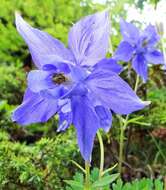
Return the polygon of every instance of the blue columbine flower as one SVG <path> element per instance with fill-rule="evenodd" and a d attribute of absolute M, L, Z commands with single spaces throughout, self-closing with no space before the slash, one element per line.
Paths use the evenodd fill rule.
<path fill-rule="evenodd" d="M 148 63 L 155 64 L 162 64 L 164 63 L 164 59 L 162 53 L 156 49 L 156 45 L 160 38 L 156 31 L 154 26 L 151 25 L 147 26 L 143 32 L 141 32 L 132 24 L 127 22 L 122 19 L 121 19 L 120 23 L 121 33 L 123 37 L 123 39 L 116 51 L 114 57 L 117 60 L 125 61 L 126 62 L 131 61 L 133 69 L 135 70 L 138 75 L 142 78 L 144 82 L 147 80 L 148 74 L 147 75 L 148 69 Z"/>
<path fill-rule="evenodd" d="M 12 119 L 22 125 L 27 125 L 31 123 L 41 122 L 45 122 L 57 112 L 59 116 L 59 126 L 58 131 L 62 131 L 66 129 L 72 124 L 76 127 L 78 143 L 82 156 L 86 161 L 90 160 L 94 140 L 96 133 L 99 128 L 103 128 L 107 132 L 111 126 L 112 118 L 110 109 L 119 114 L 128 114 L 134 111 L 144 108 L 147 103 L 141 101 L 127 83 L 121 79 L 118 74 L 123 68 L 115 62 L 115 60 L 105 58 L 108 48 L 108 44 L 110 32 L 110 26 L 108 12 L 104 11 L 86 17 L 75 24 L 70 29 L 67 48 L 59 41 L 48 34 L 32 27 L 25 22 L 20 15 L 16 14 L 16 24 L 18 32 L 20 33 L 28 45 L 34 62 L 39 70 L 32 70 L 28 75 L 28 87 L 24 96 L 23 102 L 13 113 Z"/>

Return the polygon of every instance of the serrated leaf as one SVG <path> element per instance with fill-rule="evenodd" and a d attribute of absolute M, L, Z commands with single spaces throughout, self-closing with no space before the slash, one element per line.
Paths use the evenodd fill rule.
<path fill-rule="evenodd" d="M 78 173 L 78 171 L 73 178 L 74 178 L 74 181 L 79 182 L 81 184 L 83 184 L 84 178 L 83 174 L 82 173 Z"/>
<path fill-rule="evenodd" d="M 113 175 L 109 175 L 104 177 L 100 179 L 94 183 L 93 183 L 92 187 L 94 188 L 101 187 L 108 185 L 114 181 L 119 177 L 119 174 L 111 174 Z"/>
<path fill-rule="evenodd" d="M 76 181 L 72 180 L 64 180 L 65 184 L 66 183 L 72 187 L 82 188 L 79 190 L 83 189 L 83 185 Z"/>
<path fill-rule="evenodd" d="M 94 182 L 98 180 L 99 176 L 99 169 L 98 168 L 94 168 L 91 172 L 91 180 Z"/>
<path fill-rule="evenodd" d="M 116 183 L 113 183 L 112 188 L 113 186 L 113 190 L 122 190 L 123 186 L 123 183 L 121 179 L 118 179 Z"/>

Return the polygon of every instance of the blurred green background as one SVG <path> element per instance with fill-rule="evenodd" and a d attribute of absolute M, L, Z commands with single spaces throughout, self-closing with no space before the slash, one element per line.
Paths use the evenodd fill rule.
<path fill-rule="evenodd" d="M 29 52 L 25 43 L 16 30 L 14 20 L 15 11 L 20 12 L 24 19 L 34 26 L 47 32 L 63 42 L 67 45 L 67 35 L 70 27 L 75 22 L 85 15 L 91 14 L 109 7 L 112 21 L 112 33 L 111 40 L 113 45 L 112 49 L 115 50 L 121 39 L 119 28 L 119 17 L 127 18 L 128 14 L 128 7 L 134 7 L 135 9 L 143 12 L 145 5 L 151 6 L 155 10 L 159 1 L 155 0 L 148 1 L 142 0 L 135 1 L 131 0 L 112 0 L 108 1 L 78 0 L 1 0 L 0 3 L 0 189 L 9 190 L 21 189 L 32 190 L 40 190 L 65 189 L 64 179 L 70 179 L 77 169 L 70 160 L 75 160 L 80 164 L 84 164 L 76 144 L 75 131 L 73 127 L 61 134 L 56 132 L 57 126 L 57 120 L 56 116 L 44 124 L 36 124 L 25 127 L 24 128 L 11 121 L 11 113 L 14 108 L 21 103 L 24 91 L 26 87 L 26 75 L 34 67 Z M 166 145 L 165 147 L 166 137 L 166 79 L 164 72 L 160 66 L 156 66 L 150 69 L 150 74 L 151 80 L 145 85 L 141 85 L 139 89 L 139 94 L 144 99 L 152 100 L 151 106 L 145 110 L 135 114 L 143 116 L 138 122 L 130 126 L 130 130 L 126 130 L 125 159 L 127 164 L 123 169 L 123 173 L 122 177 L 124 181 L 130 181 L 142 177 L 163 179 L 166 174 Z M 105 147 L 105 167 L 108 167 L 116 163 L 118 159 L 118 152 L 119 132 L 118 123 L 115 117 L 111 131 L 107 134 L 103 134 Z M 98 159 L 99 145 L 96 138 L 92 166 L 99 166 Z M 138 21 L 134 21 L 141 27 L 146 24 Z M 125 71 L 121 74 L 127 80 Z M 131 86 L 133 81 L 130 81 Z"/>

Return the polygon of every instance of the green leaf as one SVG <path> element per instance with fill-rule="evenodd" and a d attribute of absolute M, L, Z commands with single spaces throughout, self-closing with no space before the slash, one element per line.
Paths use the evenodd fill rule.
<path fill-rule="evenodd" d="M 154 183 L 155 185 L 155 190 L 163 190 L 163 183 L 158 179 L 156 179 Z"/>
<path fill-rule="evenodd" d="M 83 184 L 84 180 L 84 177 L 82 173 L 78 173 L 78 171 L 73 178 L 75 180 L 73 181 L 80 182 L 78 183 Z"/>
<path fill-rule="evenodd" d="M 108 185 L 114 181 L 119 177 L 119 174 L 111 174 L 113 175 L 109 175 L 104 177 L 100 179 L 94 183 L 93 183 L 92 187 L 94 188 L 101 187 Z"/>
<path fill-rule="evenodd" d="M 64 180 L 65 184 L 66 183 L 72 187 L 77 187 L 83 189 L 83 185 L 76 181 L 72 180 Z"/>
<path fill-rule="evenodd" d="M 98 180 L 99 176 L 99 169 L 98 168 L 94 168 L 91 172 L 91 180 L 94 182 Z"/>
<path fill-rule="evenodd" d="M 113 190 L 122 190 L 123 186 L 123 183 L 121 179 L 118 179 L 116 183 L 113 183 L 112 188 L 113 186 Z"/>

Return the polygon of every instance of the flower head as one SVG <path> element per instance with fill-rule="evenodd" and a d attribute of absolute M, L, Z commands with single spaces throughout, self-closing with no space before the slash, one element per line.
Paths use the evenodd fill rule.
<path fill-rule="evenodd" d="M 162 64 L 164 63 L 164 59 L 162 53 L 156 49 L 157 42 L 158 42 L 160 38 L 156 31 L 155 27 L 151 25 L 147 26 L 144 31 L 140 32 L 134 25 L 125 21 L 121 19 L 120 23 L 121 31 L 123 38 L 122 42 L 121 42 L 116 51 L 114 57 L 116 60 L 127 61 L 125 62 L 131 61 L 133 69 L 135 70 L 138 75 L 142 78 L 144 82 L 147 80 L 148 76 L 148 63 L 155 64 Z"/>
<path fill-rule="evenodd" d="M 16 23 L 17 29 L 24 39 L 29 47 L 33 60 L 38 69 L 30 72 L 27 77 L 28 85 L 22 104 L 14 111 L 12 119 L 22 125 L 27 125 L 31 123 L 41 122 L 45 122 L 56 113 L 59 115 L 59 126 L 58 131 L 62 131 L 66 129 L 72 124 L 76 127 L 77 133 L 78 144 L 82 155 L 85 160 L 90 160 L 94 140 L 96 133 L 99 128 L 103 128 L 107 132 L 111 126 L 112 118 L 110 109 L 116 113 L 121 114 L 127 114 L 145 107 L 146 103 L 141 101 L 127 83 L 121 79 L 118 74 L 123 68 L 114 61 L 116 60 L 104 58 L 108 49 L 108 45 L 110 30 L 109 16 L 107 11 L 105 11 L 85 17 L 71 27 L 69 34 L 68 49 L 59 41 L 46 33 L 32 27 L 25 22 L 20 15 L 16 14 Z"/>

